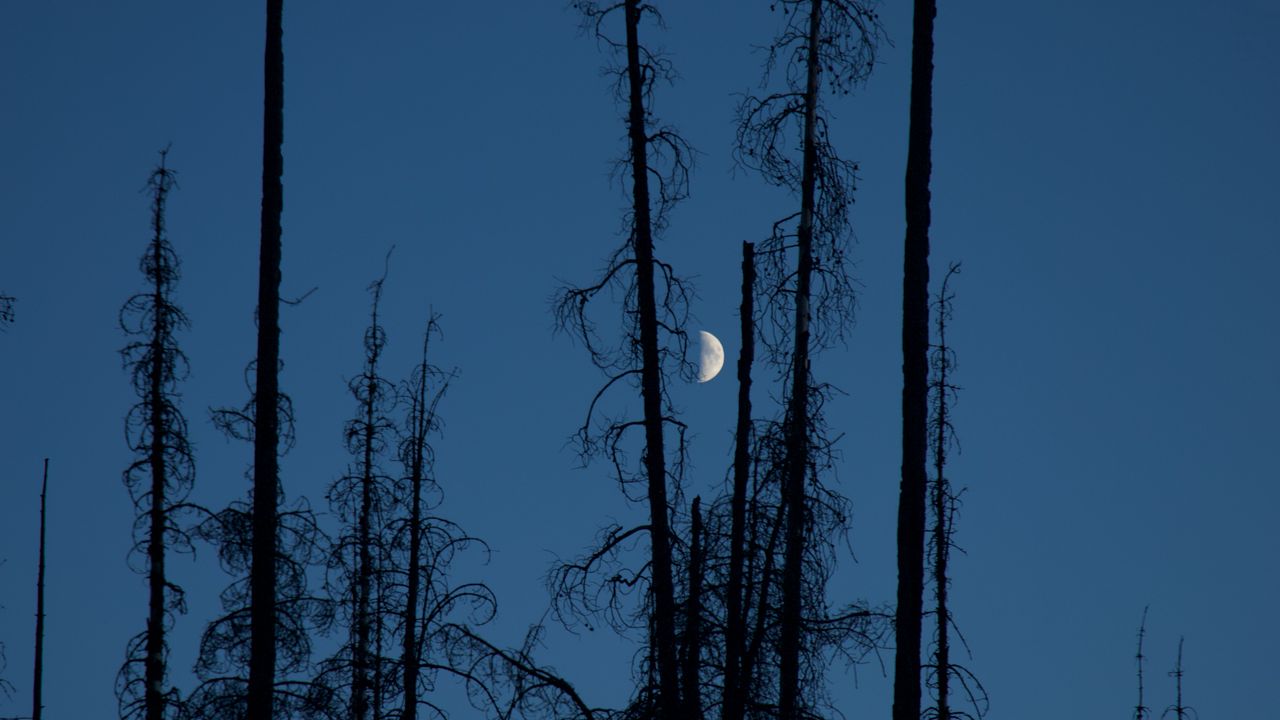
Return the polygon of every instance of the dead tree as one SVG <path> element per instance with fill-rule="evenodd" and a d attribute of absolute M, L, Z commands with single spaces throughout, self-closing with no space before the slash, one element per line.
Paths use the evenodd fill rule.
<path fill-rule="evenodd" d="M 1151 716 L 1151 709 L 1145 705 L 1144 670 L 1143 666 L 1145 659 L 1143 652 L 1143 647 L 1145 635 L 1145 623 L 1150 606 L 1145 606 L 1137 635 L 1137 651 L 1135 657 L 1137 677 L 1137 703 L 1134 709 L 1133 720 L 1149 720 Z"/>
<path fill-rule="evenodd" d="M 949 282 L 960 270 L 959 264 L 952 264 L 943 279 L 940 290 L 933 304 L 938 344 L 933 346 L 930 362 L 933 374 L 930 384 L 931 415 L 928 423 L 934 475 L 929 487 L 931 519 L 929 556 L 935 603 L 933 610 L 934 636 L 931 662 L 926 665 L 928 685 L 933 692 L 934 705 L 924 710 L 922 716 L 928 720 L 975 720 L 985 715 L 989 704 L 984 686 L 968 668 L 952 659 L 952 634 L 962 639 L 949 608 L 950 573 L 949 564 L 951 551 L 958 548 L 955 542 L 955 523 L 964 490 L 954 490 L 945 470 L 949 453 L 959 447 L 950 415 L 960 387 L 954 384 L 955 353 L 947 341 L 947 327 L 952 315 L 953 294 Z M 951 700 L 958 691 L 964 695 L 970 710 L 956 710 Z"/>
<path fill-rule="evenodd" d="M 744 597 L 744 565 L 747 557 L 746 538 L 748 493 L 751 470 L 752 420 L 751 411 L 751 368 L 754 358 L 754 317 L 755 270 L 754 245 L 745 241 L 742 246 L 742 288 L 740 310 L 740 330 L 741 346 L 737 365 L 738 399 L 730 515 L 730 543 L 728 576 L 724 594 L 726 607 L 723 682 L 721 720 L 740 720 L 743 716 L 744 701 L 742 691 L 742 659 L 745 646 Z"/>
<path fill-rule="evenodd" d="M 379 364 L 387 337 L 377 315 L 385 276 L 371 285 L 372 303 L 369 324 L 363 335 L 364 365 L 361 373 L 348 382 L 348 390 L 356 401 L 357 415 L 344 428 L 344 443 L 353 460 L 347 472 L 331 484 L 326 496 L 331 510 L 343 527 L 330 549 L 328 589 L 340 622 L 349 634 L 336 654 L 324 663 L 320 674 L 328 688 L 342 688 L 352 720 L 380 716 L 385 698 L 385 685 L 374 681 L 380 677 L 387 660 L 374 650 L 381 642 L 385 626 L 375 606 L 382 603 L 387 590 L 385 572 L 391 539 L 385 528 L 394 514 L 394 505 L 404 492 L 400 482 L 385 471 L 382 458 L 394 445 L 395 424 L 390 416 L 398 399 L 395 385 L 381 376 Z"/>
<path fill-rule="evenodd" d="M 37 593 L 35 637 L 33 660 L 32 691 L 32 720 L 41 720 L 43 712 L 42 693 L 43 683 L 45 614 L 44 609 L 45 584 L 46 528 L 46 501 L 49 459 L 45 457 L 40 499 L 37 580 Z"/>
<path fill-rule="evenodd" d="M 147 578 L 149 610 L 145 629 L 130 640 L 116 684 L 120 720 L 169 720 L 182 714 L 181 695 L 176 688 L 168 687 L 168 653 L 167 632 L 175 613 L 185 613 L 184 593 L 166 574 L 166 556 L 169 551 L 192 552 L 191 540 L 182 518 L 198 508 L 187 501 L 194 482 L 194 462 L 185 419 L 179 407 L 177 385 L 188 373 L 187 358 L 175 341 L 177 333 L 190 327 L 186 316 L 173 300 L 174 287 L 181 276 L 179 259 L 167 237 L 165 215 L 167 199 L 176 182 L 175 172 L 166 166 L 167 148 L 147 181 L 152 196 L 151 239 L 139 265 L 149 288 L 131 297 L 121 309 L 119 325 L 132 340 L 120 353 L 139 399 L 125 418 L 126 442 L 137 457 L 122 474 L 136 512 L 131 567 Z"/>
<path fill-rule="evenodd" d="M 281 493 L 278 461 L 280 441 L 279 326 L 283 192 L 283 117 L 284 71 L 282 40 L 283 0 L 267 0 L 264 64 L 263 150 L 258 302 L 257 307 L 257 347 L 252 407 L 254 452 L 251 521 L 247 538 L 250 544 L 248 601 L 249 641 L 245 715 L 248 720 L 270 720 L 276 712 L 274 703 L 278 647 L 289 643 L 278 636 L 277 583 L 294 573 L 290 567 L 278 568 L 278 532 L 282 525 L 278 503 Z M 305 577 L 292 579 L 294 583 L 305 582 Z"/>
<path fill-rule="evenodd" d="M 275 715 L 309 718 L 334 718 L 339 705 L 331 689 L 310 676 L 312 638 L 330 628 L 335 610 L 327 597 L 308 591 L 308 570 L 326 562 L 328 542 L 305 498 L 288 504 L 278 483 L 273 483 L 276 495 L 274 521 L 270 529 L 274 540 L 272 596 L 267 606 L 271 611 L 273 680 L 268 687 Z M 186 702 L 188 715 L 197 720 L 244 720 L 248 712 L 253 664 L 255 617 L 254 573 L 264 565 L 255 553 L 259 548 L 255 511 L 260 488 L 254 486 L 249 499 L 234 502 L 196 527 L 196 537 L 214 545 L 224 571 L 234 578 L 220 596 L 224 614 L 210 622 L 202 634 L 195 669 L 200 682 Z M 253 443 L 256 437 L 257 397 L 252 381 L 257 375 L 253 362 L 244 372 L 251 399 L 244 408 L 214 410 L 213 423 L 231 438 Z M 293 446 L 293 417 L 290 396 L 276 392 L 277 419 L 271 424 L 279 430 L 280 448 L 284 452 Z M 252 467 L 245 475 L 255 476 Z"/>
<path fill-rule="evenodd" d="M 902 427 L 902 458 L 897 537 L 898 551 L 898 578 L 893 720 L 917 720 L 921 715 L 921 649 L 924 573 L 924 541 L 926 520 L 928 367 L 929 339 L 928 315 L 930 194 L 932 119 L 933 28 L 937 0 L 915 0 L 907 166 L 905 179 L 906 231 L 904 246 L 902 346 L 903 356 Z"/>
<path fill-rule="evenodd" d="M 1176 664 L 1174 670 L 1168 674 L 1175 678 L 1176 690 L 1175 703 L 1166 708 L 1161 718 L 1171 715 L 1177 720 L 1198 720 L 1198 713 L 1192 708 L 1184 704 L 1182 689 L 1182 679 L 1184 675 L 1182 662 L 1184 638 L 1180 637 Z"/>
<path fill-rule="evenodd" d="M 813 563 L 815 497 L 806 484 L 816 482 L 820 455 L 831 452 L 822 430 L 821 409 L 829 388 L 811 377 L 811 356 L 834 339 L 842 337 L 852 313 L 852 286 L 844 265 L 855 165 L 838 157 L 830 141 L 821 90 L 824 84 L 833 91 L 845 93 L 865 80 L 871 70 L 880 29 L 875 13 L 853 0 L 787 0 L 780 3 L 784 12 L 783 27 L 769 48 L 764 89 L 769 90 L 769 74 L 781 64 L 782 88 L 764 95 L 748 97 L 741 106 L 735 154 L 740 164 L 758 172 L 765 181 L 799 194 L 800 208 L 775 224 L 773 235 L 761 248 L 764 303 L 761 309 L 772 332 L 761 333 L 766 349 L 783 376 L 785 412 L 781 425 L 783 444 L 780 507 L 785 508 L 778 652 L 778 709 L 782 720 L 791 720 L 804 714 L 801 659 L 814 646 L 806 632 L 805 596 L 825 605 L 824 588 L 806 590 L 806 574 L 825 587 L 823 562 Z M 844 516 L 839 501 L 828 506 L 837 518 Z M 798 144 L 801 151 L 798 163 L 790 151 Z"/>
<path fill-rule="evenodd" d="M 448 574 L 458 555 L 473 550 L 488 556 L 488 545 L 463 531 L 456 523 L 436 513 L 443 500 L 443 491 L 434 471 L 435 452 L 428 440 L 442 429 L 437 408 L 455 374 L 430 364 L 428 354 L 432 336 L 439 333 L 438 317 L 431 316 L 424 334 L 421 361 L 400 390 L 407 407 L 399 455 L 405 478 L 403 493 L 397 497 L 394 517 L 390 519 L 391 551 L 387 567 L 388 603 L 383 614 L 388 628 L 400 629 L 399 658 L 389 669 L 397 672 L 402 695 L 399 720 L 416 720 L 422 707 L 438 716 L 443 715 L 430 697 L 441 674 L 459 677 L 474 690 L 475 680 L 465 668 L 474 660 L 460 651 L 458 627 L 469 631 L 488 622 L 496 615 L 496 599 L 488 586 L 480 582 L 455 583 Z"/>
<path fill-rule="evenodd" d="M 643 682 L 635 703 L 651 708 L 654 717 L 674 720 L 679 715 L 680 701 L 672 520 L 684 463 L 684 426 L 674 415 L 665 385 L 673 372 L 692 376 L 684 359 L 688 290 L 669 265 L 655 257 L 655 243 L 672 206 L 686 195 L 690 149 L 673 129 L 655 124 L 652 108 L 654 82 L 671 76 L 669 62 L 639 43 L 639 26 L 644 14 L 659 19 L 654 5 L 628 0 L 615 4 L 575 3 L 598 42 L 625 60 L 614 70 L 617 96 L 625 101 L 628 149 L 619 164 L 630 183 L 630 208 L 626 215 L 626 241 L 611 256 L 602 278 L 594 285 L 561 289 L 554 303 L 558 327 L 583 341 L 595 363 L 609 378 L 593 399 L 577 439 L 584 459 L 602 455 L 612 466 L 625 496 L 646 506 L 648 522 L 628 529 L 613 527 L 603 532 L 597 549 L 552 573 L 551 585 L 559 618 L 568 623 L 605 614 L 619 630 L 642 629 L 647 635 L 653 683 Z M 597 299 L 612 292 L 623 297 L 623 323 L 613 343 L 601 337 L 591 311 Z M 643 409 L 641 417 L 601 419 L 601 402 L 611 389 L 628 386 L 638 389 Z M 649 553 L 638 569 L 608 568 L 626 553 L 627 544 L 647 537 Z M 626 458 L 632 429 L 643 432 L 638 471 Z M 621 12 L 625 39 L 617 41 L 604 27 Z M 639 589 L 640 607 L 624 608 L 626 596 Z M 668 447 L 668 431 L 674 431 L 675 449 Z"/>

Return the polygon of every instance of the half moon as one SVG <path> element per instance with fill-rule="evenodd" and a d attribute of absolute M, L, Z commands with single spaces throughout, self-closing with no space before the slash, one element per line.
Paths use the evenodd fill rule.
<path fill-rule="evenodd" d="M 700 360 L 697 378 L 698 383 L 704 383 L 716 377 L 723 367 L 724 359 L 723 346 L 717 338 L 708 332 L 700 330 L 699 334 L 700 342 Z"/>

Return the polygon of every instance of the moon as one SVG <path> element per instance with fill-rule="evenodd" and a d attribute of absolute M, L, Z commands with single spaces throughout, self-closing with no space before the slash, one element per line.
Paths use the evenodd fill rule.
<path fill-rule="evenodd" d="M 697 382 L 704 383 L 716 377 L 723 367 L 724 359 L 723 347 L 719 340 L 709 332 L 699 331 L 700 345 L 700 361 Z"/>

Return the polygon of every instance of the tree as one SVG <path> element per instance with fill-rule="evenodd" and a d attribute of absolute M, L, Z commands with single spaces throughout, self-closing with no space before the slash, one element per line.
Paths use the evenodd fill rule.
<path fill-rule="evenodd" d="M 176 185 L 176 173 L 166 165 L 167 147 L 147 181 L 152 197 L 151 238 L 139 266 L 150 287 L 130 297 L 121 310 L 119 324 L 131 341 L 120 353 L 139 399 L 125 418 L 126 441 L 136 457 L 122 475 L 135 509 L 133 556 L 140 563 L 133 568 L 147 578 L 149 610 L 145 629 L 130 640 L 116 683 L 121 720 L 170 720 L 181 715 L 181 697 L 176 688 L 168 687 L 168 631 L 175 613 L 185 612 L 184 592 L 166 574 L 166 557 L 168 550 L 192 551 L 190 536 L 178 518 L 195 507 L 186 502 L 194 481 L 194 462 L 185 419 L 178 405 L 177 383 L 188 374 L 187 358 L 175 341 L 178 332 L 190 327 L 186 316 L 173 300 L 174 288 L 180 277 L 180 261 L 168 238 L 165 217 L 168 194 Z"/>
<path fill-rule="evenodd" d="M 373 651 L 380 640 L 381 613 L 375 612 L 375 605 L 385 599 L 385 572 L 390 545 L 385 529 L 393 514 L 393 505 L 402 494 L 397 482 L 382 468 L 382 457 L 393 444 L 394 424 L 389 415 L 396 402 L 396 387 L 380 375 L 379 363 L 387 337 L 377 315 L 385 276 L 371 284 L 372 303 L 370 323 L 363 335 L 364 365 L 362 372 L 348 382 L 348 389 L 357 403 L 357 416 L 346 423 L 344 441 L 353 461 L 347 472 L 330 486 L 327 497 L 331 509 L 343 526 L 330 550 L 329 570 L 337 575 L 328 583 L 335 607 L 347 608 L 342 623 L 350 633 L 336 655 L 327 662 L 322 672 L 330 687 L 343 686 L 347 691 L 351 719 L 364 720 L 370 716 L 380 717 L 386 688 L 374 679 L 380 679 L 385 660 Z M 346 673 L 348 681 L 338 680 L 337 676 Z"/>
<path fill-rule="evenodd" d="M 45 457 L 40 499 L 39 522 L 39 536 L 37 582 L 37 598 L 32 688 L 32 720 L 41 720 L 43 712 L 42 696 L 44 663 L 43 659 L 45 614 L 44 610 L 45 578 L 46 499 L 49 459 Z"/>
<path fill-rule="evenodd" d="M 1162 714 L 1162 718 L 1171 714 L 1177 720 L 1185 720 L 1189 717 L 1198 719 L 1198 713 L 1191 707 L 1184 705 L 1182 689 L 1182 679 L 1184 674 L 1182 662 L 1183 650 L 1183 640 L 1181 636 L 1179 640 L 1177 659 L 1174 670 L 1168 674 L 1175 679 L 1176 692 L 1174 704 L 1169 706 Z"/>
<path fill-rule="evenodd" d="M 783 376 L 785 413 L 780 428 L 782 442 L 780 507 L 784 509 L 780 623 L 778 639 L 778 713 L 785 720 L 800 717 L 807 702 L 800 694 L 814 685 L 801 682 L 802 657 L 811 653 L 816 636 L 806 633 L 806 595 L 810 599 L 810 621 L 825 602 L 825 579 L 830 563 L 815 552 L 817 515 L 826 509 L 839 526 L 845 516 L 843 498 L 824 490 L 817 491 L 833 502 L 824 505 L 806 485 L 817 485 L 818 473 L 830 451 L 820 411 L 829 389 L 811 376 L 811 356 L 831 341 L 842 337 L 852 313 L 852 286 L 844 265 L 855 165 L 839 157 L 831 144 L 821 91 L 824 81 L 831 90 L 844 93 L 865 80 L 871 70 L 880 29 L 875 13 L 853 0 L 787 0 L 780 3 L 787 19 L 768 50 L 764 87 L 777 63 L 784 65 L 782 88 L 762 97 L 750 96 L 740 105 L 736 152 L 739 163 L 759 173 L 767 182 L 800 194 L 800 208 L 775 224 L 772 236 L 760 249 L 765 300 L 763 311 L 773 332 L 762 337 L 772 360 Z M 797 141 L 802 151 L 798 164 L 789 152 Z"/>
<path fill-rule="evenodd" d="M 250 628 L 246 709 L 247 720 L 270 720 L 274 715 L 273 689 L 276 678 L 277 624 L 277 531 L 279 527 L 278 495 L 279 408 L 279 291 L 281 275 L 281 218 L 283 206 L 283 97 L 282 0 L 267 0 L 267 19 L 264 58 L 264 119 L 260 254 L 259 269 L 257 353 L 253 408 L 253 434 L 254 452 L 249 596 Z"/>
<path fill-rule="evenodd" d="M 496 598 L 485 584 L 477 582 L 452 584 L 447 574 L 458 554 L 474 546 L 487 554 L 488 545 L 464 532 L 456 523 L 433 513 L 442 503 L 442 490 L 434 472 L 434 453 L 428 438 L 442 428 L 437 409 L 454 375 L 429 363 L 428 351 L 432 336 L 439 333 L 438 317 L 431 316 L 424 334 L 421 361 L 400 391 L 408 404 L 399 456 L 406 473 L 407 493 L 396 505 L 400 514 L 392 521 L 393 553 L 387 569 L 393 600 L 389 605 L 389 624 L 402 630 L 399 662 L 403 695 L 400 720 L 417 720 L 420 705 L 442 715 L 438 707 L 424 696 L 435 688 L 434 678 L 442 671 L 462 678 L 483 707 L 492 707 L 489 685 L 465 668 L 490 655 L 490 648 L 477 643 L 471 627 L 489 622 L 496 614 Z"/>
<path fill-rule="evenodd" d="M 903 352 L 902 430 L 902 459 L 897 536 L 898 554 L 898 578 L 893 720 L 917 720 L 921 714 L 920 670 L 924 572 L 924 540 L 926 519 L 928 366 L 929 338 L 928 315 L 930 192 L 932 121 L 933 28 L 937 0 L 915 0 L 913 28 L 908 154 L 905 182 L 906 232 L 904 247 L 902 348 Z"/>
<path fill-rule="evenodd" d="M 670 64 L 639 42 L 639 25 L 644 14 L 660 20 L 655 6 L 636 0 L 603 6 L 590 2 L 575 2 L 587 26 L 601 43 L 626 59 L 615 71 L 618 97 L 626 99 L 627 151 L 619 166 L 627 169 L 630 182 L 630 209 L 626 217 L 627 239 L 611 257 L 601 280 L 592 286 L 561 289 L 555 303 L 558 326 L 583 341 L 595 363 L 609 378 L 593 399 L 577 439 L 584 458 L 602 455 L 612 464 L 625 496 L 646 505 L 648 523 L 630 528 L 614 527 L 603 532 L 597 549 L 578 562 L 566 564 L 553 574 L 552 586 L 560 619 L 571 622 L 589 615 L 608 614 L 619 629 L 643 628 L 648 634 L 648 661 L 655 683 L 644 683 L 635 702 L 659 718 L 677 718 L 680 710 L 677 626 L 671 517 L 683 467 L 685 426 L 675 417 L 665 386 L 670 372 L 690 374 L 684 358 L 688 290 L 669 265 L 655 257 L 655 238 L 664 229 L 670 208 L 687 194 L 690 148 L 672 128 L 656 125 L 651 111 L 654 81 L 670 76 Z M 597 407 L 605 394 L 621 382 L 639 388 L 643 408 L 642 417 L 604 420 L 597 429 Z M 589 312 L 592 302 L 607 291 L 619 291 L 624 298 L 622 327 L 615 344 L 602 339 Z M 605 570 L 637 535 L 649 538 L 649 552 L 641 570 L 609 572 Z M 629 468 L 626 449 L 631 429 L 643 431 L 640 471 Z M 617 10 L 622 12 L 626 38 L 619 42 L 602 29 Z M 621 606 L 624 597 L 637 587 L 643 588 L 641 613 L 630 615 Z M 666 434 L 669 427 L 675 429 L 676 449 L 669 453 Z M 593 577 L 603 583 L 592 590 Z"/>
<path fill-rule="evenodd" d="M 949 607 L 950 574 L 949 563 L 951 550 L 955 548 L 955 523 L 964 490 L 955 491 L 945 471 L 949 451 L 958 447 L 950 412 L 960 388 L 954 384 L 955 353 L 947 342 L 947 325 L 951 319 L 953 294 L 949 282 L 960 270 L 959 264 L 952 264 L 945 275 L 934 304 L 938 342 L 933 348 L 930 360 L 933 373 L 930 385 L 931 414 L 929 423 L 934 475 L 929 489 L 932 524 L 930 531 L 930 563 L 935 603 L 933 614 L 935 624 L 932 662 L 927 666 L 929 687 L 934 691 L 935 706 L 925 709 L 923 717 L 933 720 L 971 719 L 984 717 L 988 707 L 988 699 L 982 684 L 970 670 L 952 659 L 950 638 L 955 622 Z M 956 710 L 952 705 L 954 679 L 974 712 Z"/>
<path fill-rule="evenodd" d="M 1149 606 L 1145 606 L 1137 635 L 1137 651 L 1135 657 L 1137 676 L 1137 684 L 1138 696 L 1134 711 L 1133 720 L 1148 720 L 1151 716 L 1151 709 L 1145 705 L 1144 694 L 1144 679 L 1143 666 L 1145 658 L 1143 651 L 1143 646 L 1145 635 L 1145 623 Z"/>

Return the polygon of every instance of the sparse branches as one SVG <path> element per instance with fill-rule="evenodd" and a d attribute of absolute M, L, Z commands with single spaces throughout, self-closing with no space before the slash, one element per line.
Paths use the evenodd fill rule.
<path fill-rule="evenodd" d="M 1180 637 L 1178 647 L 1177 660 L 1174 669 L 1167 674 L 1175 679 L 1175 703 L 1166 708 L 1162 714 L 1162 718 L 1172 715 L 1177 720 L 1198 720 L 1198 712 L 1193 708 L 1185 705 L 1183 700 L 1182 681 L 1184 674 L 1182 661 L 1184 638 Z"/>
<path fill-rule="evenodd" d="M 182 517 L 202 510 L 186 501 L 194 483 L 194 461 L 185 419 L 178 405 L 178 383 L 188 375 L 187 358 L 176 342 L 177 333 L 190 327 L 186 316 L 173 300 L 173 290 L 180 276 L 180 262 L 167 236 L 165 212 L 169 193 L 176 187 L 176 172 L 166 166 L 167 149 L 160 152 L 160 162 L 148 178 L 147 189 L 151 195 L 151 238 L 139 264 L 148 288 L 130 297 L 121 310 L 118 324 L 131 340 L 120 353 L 139 401 L 125 415 L 125 439 L 136 458 L 123 473 L 123 479 L 135 509 L 130 567 L 148 579 L 149 611 L 145 629 L 128 642 L 125 661 L 117 677 L 116 690 L 121 720 L 170 720 L 181 715 L 181 694 L 168 686 L 168 645 L 166 637 L 175 613 L 186 612 L 182 589 L 167 578 L 166 564 L 167 551 L 192 552 L 191 539 Z"/>
<path fill-rule="evenodd" d="M 990 703 L 982 684 L 970 670 L 952 660 L 951 637 L 953 633 L 962 640 L 949 607 L 950 572 L 949 565 L 951 551 L 958 548 L 954 541 L 955 523 L 964 490 L 954 490 L 945 471 L 948 453 L 959 446 L 951 419 L 951 410 L 957 400 L 959 388 L 951 375 L 956 366 L 954 351 L 947 341 L 947 327 L 952 317 L 952 302 L 954 295 L 949 283 L 960 271 L 960 264 L 954 263 L 949 266 L 933 304 L 937 341 L 930 356 L 932 375 L 930 386 L 931 414 L 928 423 L 934 475 L 930 483 L 932 526 L 930 533 L 929 562 L 934 588 L 934 632 L 932 662 L 924 665 L 926 686 L 933 692 L 934 706 L 923 709 L 922 716 L 928 720 L 974 720 L 985 716 Z M 963 695 L 971 711 L 954 708 L 951 700 L 957 691 Z"/>
<path fill-rule="evenodd" d="M 778 664 L 778 716 L 790 720 L 809 714 L 824 695 L 816 668 L 824 648 L 812 622 L 830 616 L 824 586 L 835 558 L 830 544 L 847 526 L 847 501 L 822 485 L 821 474 L 830 469 L 833 443 L 822 418 L 822 407 L 833 388 L 811 378 L 810 357 L 845 336 L 855 304 L 846 259 L 855 165 L 840 158 L 829 138 L 829 116 L 822 101 L 824 88 L 843 94 L 867 78 L 882 31 L 871 6 L 848 0 L 792 0 L 781 3 L 785 19 L 768 50 L 761 95 L 749 95 L 739 105 L 735 157 L 739 165 L 759 174 L 768 183 L 799 195 L 799 209 L 774 224 L 772 233 L 758 248 L 760 342 L 784 385 L 777 510 L 783 527 L 782 570 L 777 642 Z"/>
<path fill-rule="evenodd" d="M 691 290 L 654 251 L 655 238 L 665 229 L 671 208 L 688 194 L 688 174 L 692 159 L 691 147 L 671 128 L 657 122 L 652 112 L 654 82 L 672 77 L 669 62 L 639 42 L 639 26 L 646 15 L 661 21 L 653 4 L 627 0 L 613 4 L 575 2 L 586 27 L 617 61 L 610 70 L 616 79 L 615 93 L 626 114 L 627 150 L 615 168 L 629 183 L 630 208 L 623 214 L 624 242 L 610 257 L 599 281 L 592 285 L 560 289 L 553 303 L 558 328 L 581 340 L 607 377 L 604 387 L 594 398 L 576 440 L 584 459 L 602 457 L 610 463 L 627 499 L 646 503 L 649 522 L 630 530 L 611 528 L 602 535 L 600 548 L 552 573 L 551 586 L 560 618 L 570 619 L 603 612 L 615 628 L 645 628 L 649 642 L 649 672 L 637 693 L 640 704 L 651 704 L 659 718 L 675 719 L 680 708 L 674 587 L 672 514 L 678 503 L 685 454 L 684 425 L 678 421 L 666 386 L 670 376 L 693 377 L 692 365 L 684 360 L 688 339 L 685 331 Z M 639 391 L 644 409 L 640 417 L 607 417 L 600 407 L 606 393 L 627 386 Z M 590 313 L 605 292 L 622 305 L 620 325 L 601 323 Z M 626 542 L 643 531 L 650 544 L 646 559 L 623 558 Z M 625 30 L 621 39 L 606 28 L 619 13 Z M 628 601 L 633 589 L 643 589 L 636 604 Z M 628 458 L 638 449 L 640 461 L 638 468 Z M 616 332 L 602 336 L 601 327 L 617 327 Z M 667 434 L 674 435 L 674 449 L 668 443 Z M 603 570 L 602 580 L 590 579 Z"/>
<path fill-rule="evenodd" d="M 1150 606 L 1144 606 L 1142 617 L 1137 635 L 1137 651 L 1135 657 L 1138 696 L 1134 711 L 1133 720 L 1148 720 L 1152 717 L 1151 709 L 1145 705 L 1144 666 L 1145 657 L 1143 653 L 1143 648 L 1145 636 L 1145 624 L 1148 612 Z"/>

